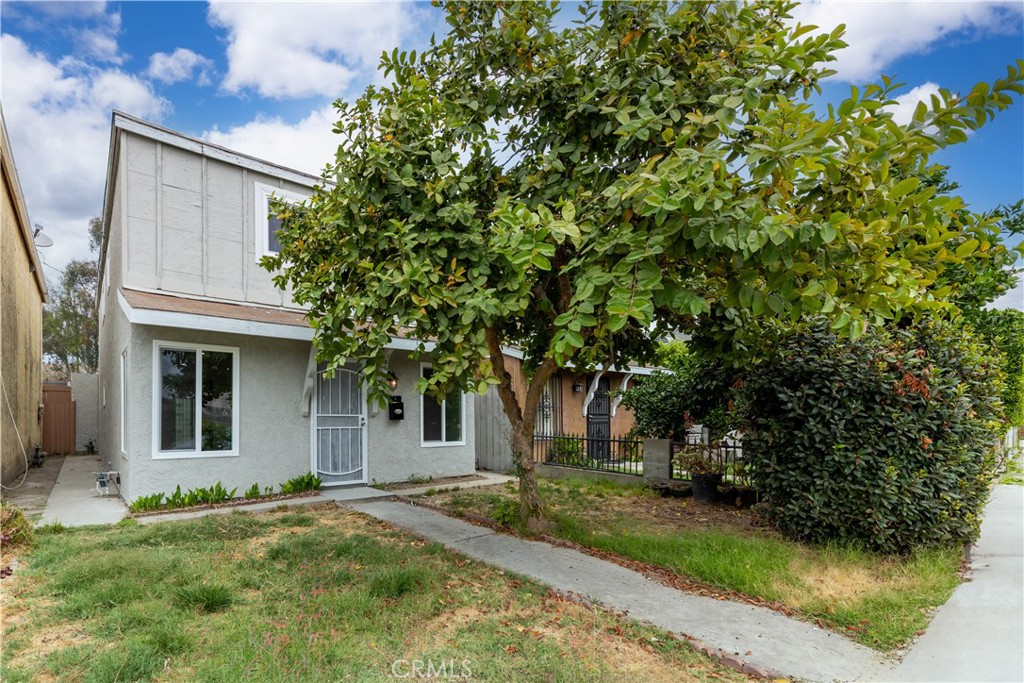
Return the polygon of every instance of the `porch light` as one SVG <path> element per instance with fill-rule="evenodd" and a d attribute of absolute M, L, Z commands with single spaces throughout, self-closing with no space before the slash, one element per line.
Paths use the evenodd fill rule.
<path fill-rule="evenodd" d="M 572 386 L 572 391 L 575 393 L 582 393 L 584 389 L 584 386 L 581 380 L 576 380 Z"/>
<path fill-rule="evenodd" d="M 388 373 L 388 377 L 386 381 L 387 384 L 393 392 L 398 386 L 398 377 L 394 372 L 390 371 Z"/>

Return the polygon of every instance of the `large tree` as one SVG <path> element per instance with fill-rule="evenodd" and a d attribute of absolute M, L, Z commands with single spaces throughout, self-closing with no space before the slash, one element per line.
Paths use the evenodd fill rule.
<path fill-rule="evenodd" d="M 701 330 L 724 344 L 739 346 L 756 320 L 826 314 L 836 330 L 851 337 L 911 306 L 941 307 L 928 290 L 947 263 L 960 263 L 996 243 L 995 221 L 962 211 L 962 202 L 924 186 L 915 174 L 938 148 L 962 140 L 1022 91 L 1020 69 L 963 97 L 943 91 L 902 127 L 887 112 L 896 84 L 868 85 L 825 114 L 808 104 L 841 41 L 841 30 L 821 35 L 788 22 L 789 2 L 762 1 L 746 3 L 585 3 L 571 28 L 555 27 L 556 5 L 536 2 L 446 2 L 448 34 L 422 54 L 393 52 L 381 59 L 386 85 L 370 87 L 356 102 L 337 101 L 338 154 L 310 201 L 298 207 L 276 206 L 283 220 L 280 255 L 263 261 L 309 310 L 321 357 L 332 364 L 361 360 L 372 398 L 386 396 L 388 339 L 409 330 L 433 347 L 433 374 L 417 387 L 440 397 L 453 388 L 482 391 L 495 384 L 511 424 L 524 517 L 541 514 L 532 461 L 535 411 L 547 378 L 571 362 L 579 372 L 646 359 L 653 353 L 652 339 L 665 330 Z M 514 387 L 501 350 L 509 344 L 523 347 L 529 380 L 524 393 Z"/>
<path fill-rule="evenodd" d="M 98 269 L 97 260 L 76 260 L 67 264 L 57 285 L 48 287 L 51 294 L 50 301 L 44 306 L 43 327 L 43 352 L 50 366 L 58 376 L 69 381 L 72 372 L 96 373 L 98 364 L 98 325 L 96 303 Z M 102 244 L 102 224 L 99 218 L 92 218 L 89 223 L 90 251 L 97 251 Z"/>

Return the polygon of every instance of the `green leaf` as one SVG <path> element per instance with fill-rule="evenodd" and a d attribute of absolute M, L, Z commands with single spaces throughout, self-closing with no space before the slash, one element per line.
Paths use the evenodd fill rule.
<path fill-rule="evenodd" d="M 955 251 L 956 256 L 962 259 L 968 257 L 976 251 L 979 245 L 979 241 L 975 239 L 970 239 L 957 247 Z"/>

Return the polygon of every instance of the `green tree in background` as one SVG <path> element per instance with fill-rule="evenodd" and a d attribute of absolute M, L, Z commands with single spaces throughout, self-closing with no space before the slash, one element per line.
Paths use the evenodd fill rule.
<path fill-rule="evenodd" d="M 321 357 L 334 366 L 346 360 L 362 362 L 372 398 L 385 399 L 389 339 L 415 327 L 417 338 L 433 344 L 433 375 L 417 388 L 440 397 L 454 389 L 482 391 L 495 384 L 512 427 L 523 517 L 541 515 L 532 462 L 535 411 L 547 378 L 570 362 L 580 371 L 652 359 L 655 339 L 668 331 L 700 331 L 720 347 L 741 350 L 758 335 L 758 321 L 825 315 L 835 331 L 851 338 L 908 310 L 951 309 L 941 294 L 930 290 L 947 265 L 968 262 L 997 242 L 996 220 L 964 211 L 963 203 L 914 178 L 933 152 L 965 139 L 1022 91 L 1020 65 L 992 84 L 980 84 L 965 96 L 943 91 L 902 126 L 887 112 L 898 84 L 888 81 L 855 89 L 839 106 L 818 115 L 809 102 L 841 42 L 842 30 L 816 35 L 787 21 L 793 3 L 764 0 L 747 3 L 584 3 L 572 28 L 555 28 L 557 5 L 535 2 L 446 2 L 448 33 L 425 52 L 384 55 L 381 64 L 386 85 L 370 87 L 356 102 L 337 101 L 339 143 L 336 160 L 311 199 L 299 208 L 280 205 L 282 253 L 263 262 L 309 311 Z M 525 391 L 514 388 L 501 351 L 506 344 L 523 347 L 528 380 Z"/>
<path fill-rule="evenodd" d="M 68 263 L 57 285 L 48 285 L 51 301 L 44 306 L 43 329 L 43 352 L 49 366 L 58 377 L 69 381 L 71 373 L 83 372 L 95 373 L 98 366 L 98 325 L 96 303 L 98 264 L 95 260 L 73 260 Z M 98 217 L 89 221 L 90 251 L 98 251 L 102 241 L 102 222 Z"/>

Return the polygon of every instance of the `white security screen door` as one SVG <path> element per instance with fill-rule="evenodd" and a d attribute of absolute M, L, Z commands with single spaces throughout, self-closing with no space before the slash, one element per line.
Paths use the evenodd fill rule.
<path fill-rule="evenodd" d="M 365 406 L 358 368 L 352 364 L 337 368 L 332 378 L 328 378 L 325 373 L 326 364 L 320 363 L 317 370 L 316 417 L 314 438 L 316 475 L 326 484 L 355 483 L 365 482 Z"/>

